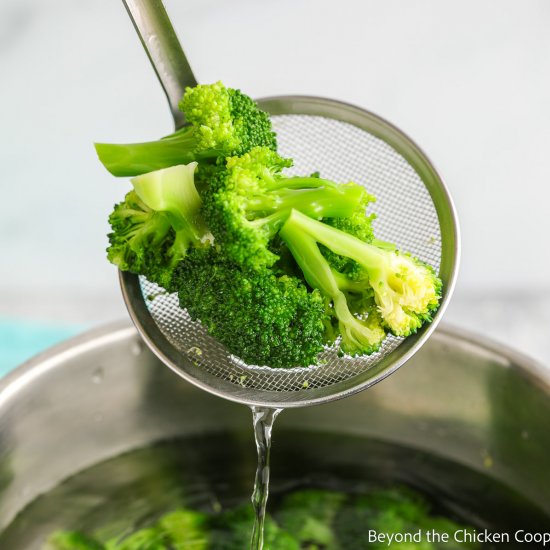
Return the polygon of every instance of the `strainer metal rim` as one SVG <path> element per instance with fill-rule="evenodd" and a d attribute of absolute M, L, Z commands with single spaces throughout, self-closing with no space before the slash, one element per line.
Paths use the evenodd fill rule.
<path fill-rule="evenodd" d="M 371 368 L 359 374 L 326 387 L 283 392 L 241 387 L 196 367 L 168 341 L 152 316 L 143 297 L 139 276 L 128 272 L 119 272 L 120 285 L 125 303 L 133 323 L 146 344 L 161 361 L 178 375 L 200 388 L 220 397 L 251 406 L 264 406 L 278 408 L 290 408 L 315 405 L 347 397 L 376 384 L 394 372 L 412 357 L 426 341 L 439 323 L 454 291 L 460 260 L 460 234 L 456 208 L 445 184 L 439 173 L 422 149 L 407 135 L 387 120 L 365 109 L 343 102 L 321 97 L 292 95 L 267 97 L 258 100 L 259 105 L 272 115 L 299 115 L 320 116 L 352 124 L 383 140 L 392 146 L 398 141 L 407 145 L 407 155 L 399 146 L 398 151 L 413 168 L 420 173 L 427 170 L 431 177 L 435 177 L 436 183 L 431 187 L 422 179 L 431 196 L 436 192 L 448 209 L 447 216 L 442 220 L 437 211 L 442 232 L 453 246 L 447 255 L 441 257 L 440 273 L 445 272 L 449 275 L 444 280 L 442 300 L 432 322 L 424 326 L 415 334 L 405 339 L 390 355 L 399 354 L 389 367 L 382 368 L 386 361 L 382 360 Z M 361 120 L 369 119 L 369 128 L 363 127 Z"/>

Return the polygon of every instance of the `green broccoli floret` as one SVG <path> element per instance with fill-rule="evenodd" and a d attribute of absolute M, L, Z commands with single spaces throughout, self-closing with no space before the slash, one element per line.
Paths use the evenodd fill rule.
<path fill-rule="evenodd" d="M 324 343 L 324 324 L 326 317 L 326 304 L 319 291 L 311 291 L 297 278 L 284 275 L 278 277 L 268 268 L 251 269 L 241 267 L 211 247 L 207 249 L 193 249 L 178 266 L 174 274 L 173 287 L 177 288 L 181 307 L 186 308 L 191 318 L 201 321 L 211 335 L 223 344 L 234 354 L 246 362 L 274 367 L 308 366 L 315 363 Z"/>
<path fill-rule="evenodd" d="M 207 246 L 211 238 L 200 215 L 201 199 L 194 185 L 194 173 L 196 162 L 185 166 L 176 166 L 149 173 L 132 179 L 134 190 L 128 193 L 124 201 L 116 206 L 109 219 L 113 231 L 109 235 L 110 245 L 107 250 L 108 259 L 122 270 L 144 275 L 150 280 L 169 290 L 173 269 L 192 246 Z"/>
<path fill-rule="evenodd" d="M 280 233 L 303 272 L 307 282 L 331 300 L 342 338 L 341 349 L 351 355 L 372 353 L 377 350 L 385 336 L 385 326 L 396 336 L 407 336 L 414 332 L 425 322 L 431 321 L 433 312 L 437 309 L 440 297 L 441 283 L 432 268 L 409 255 L 393 250 L 366 243 L 355 237 L 294 210 L 285 223 Z M 351 259 L 361 267 L 363 277 L 348 283 L 349 278 L 331 268 L 319 249 L 320 243 L 334 253 Z M 368 315 L 366 319 L 355 316 L 344 292 L 352 293 L 361 288 L 362 280 L 366 291 L 360 294 L 360 301 L 369 297 L 365 294 L 372 291 L 375 307 L 363 313 Z"/>
<path fill-rule="evenodd" d="M 460 529 L 472 529 L 440 516 L 434 515 L 430 505 L 423 496 L 404 487 L 392 487 L 355 495 L 328 490 L 308 489 L 285 494 L 272 517 L 266 515 L 264 535 L 264 550 L 363 550 L 388 548 L 388 541 L 372 542 L 369 538 L 369 530 L 387 534 L 415 534 L 421 532 L 421 542 L 407 540 L 401 542 L 393 541 L 390 547 L 400 550 L 433 550 L 458 549 L 478 550 L 482 546 L 478 543 L 459 543 L 454 541 L 453 533 Z M 209 514 L 188 509 L 180 509 L 163 516 L 154 524 L 128 535 L 112 539 L 104 545 L 85 535 L 73 532 L 56 532 L 49 538 L 43 550 L 241 550 L 249 548 L 254 520 L 254 511 L 248 503 L 216 514 Z M 448 542 L 428 542 L 426 535 L 428 531 L 450 534 Z"/>
<path fill-rule="evenodd" d="M 77 532 L 66 532 L 61 531 L 51 534 L 42 550 L 105 550 L 103 545 L 87 535 Z"/>
<path fill-rule="evenodd" d="M 314 489 L 308 489 L 295 492 L 288 495 L 283 499 L 280 509 L 275 517 L 281 527 L 299 541 L 302 547 L 315 549 L 320 548 L 327 550 L 338 548 L 333 529 L 333 524 L 336 516 L 346 497 L 345 493 Z"/>
<path fill-rule="evenodd" d="M 221 167 L 208 183 L 203 193 L 204 203 L 203 213 L 218 247 L 222 248 L 226 255 L 241 265 L 247 265 L 253 267 L 272 266 L 279 258 L 270 248 L 270 243 L 292 210 L 296 209 L 313 218 L 336 217 L 345 217 L 353 214 L 359 204 L 363 204 L 366 193 L 362 187 L 352 183 L 339 184 L 316 177 L 286 177 L 280 172 L 291 165 L 291 160 L 281 158 L 278 154 L 265 147 L 258 147 L 240 157 L 228 158 L 225 167 Z"/>
<path fill-rule="evenodd" d="M 250 505 L 246 505 L 226 511 L 212 518 L 210 523 L 211 533 L 211 550 L 243 550 L 249 548 L 254 520 L 254 513 Z M 279 527 L 271 517 L 267 516 L 264 525 L 264 550 L 300 550 L 301 546 L 295 538 Z"/>
<path fill-rule="evenodd" d="M 253 100 L 238 90 L 225 87 L 221 82 L 208 85 L 198 85 L 192 88 L 187 88 L 180 106 L 189 125 L 160 140 L 151 142 L 120 145 L 99 143 L 95 145 L 99 158 L 106 168 L 115 176 L 133 176 L 171 166 L 193 162 L 215 162 L 218 158 L 242 154 L 257 146 L 264 146 L 276 150 L 276 140 L 268 114 L 261 111 Z"/>
<path fill-rule="evenodd" d="M 388 541 L 370 542 L 368 533 L 371 529 L 378 533 L 397 534 L 416 533 L 420 530 L 422 534 L 421 541 L 393 541 L 390 548 L 398 550 L 443 550 L 447 548 L 454 550 L 462 549 L 477 550 L 481 546 L 476 543 L 460 543 L 454 542 L 452 534 L 462 526 L 448 519 L 433 515 L 427 501 L 419 494 L 403 487 L 396 487 L 376 490 L 369 494 L 352 497 L 340 510 L 333 523 L 335 535 L 342 549 L 353 548 L 357 550 L 381 550 L 388 547 Z M 426 537 L 426 533 L 433 530 L 437 533 L 450 533 L 449 541 L 443 543 L 429 542 Z"/>
<path fill-rule="evenodd" d="M 126 537 L 113 539 L 109 541 L 105 544 L 105 550 L 167 550 L 166 538 L 164 532 L 156 526 L 146 528 L 142 529 Z"/>
<path fill-rule="evenodd" d="M 210 548 L 209 541 L 209 516 L 201 512 L 185 509 L 180 509 L 165 515 L 159 520 L 158 525 L 159 529 L 163 532 L 168 547 L 172 550 L 207 550 Z"/>

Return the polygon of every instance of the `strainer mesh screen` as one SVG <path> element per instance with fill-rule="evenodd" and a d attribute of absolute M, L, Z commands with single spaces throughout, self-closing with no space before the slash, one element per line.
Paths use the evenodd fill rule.
<path fill-rule="evenodd" d="M 356 181 L 378 198 L 370 210 L 379 216 L 375 223 L 375 235 L 380 239 L 395 242 L 400 249 L 411 252 L 438 270 L 441 257 L 441 234 L 435 207 L 423 182 L 407 161 L 388 144 L 365 131 L 347 123 L 318 116 L 294 115 L 283 115 L 271 117 L 278 136 L 280 154 L 295 159 L 295 165 L 290 172 L 305 174 L 319 171 L 323 177 L 340 182 Z M 209 336 L 200 324 L 191 320 L 185 311 L 178 306 L 177 294 L 168 295 L 155 285 L 140 277 L 142 291 L 151 315 L 169 342 L 198 368 L 243 387 L 275 391 L 294 391 L 328 386 L 363 372 L 401 344 L 401 339 L 389 336 L 378 353 L 362 358 L 339 357 L 335 348 L 328 349 L 320 355 L 320 365 L 307 368 L 273 369 L 248 365 L 230 353 L 214 339 Z"/>

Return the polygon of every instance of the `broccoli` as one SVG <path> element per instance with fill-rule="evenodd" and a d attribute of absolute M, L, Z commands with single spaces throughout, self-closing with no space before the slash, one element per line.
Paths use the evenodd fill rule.
<path fill-rule="evenodd" d="M 209 516 L 201 512 L 185 509 L 180 509 L 165 515 L 158 521 L 158 527 L 164 534 L 164 538 L 168 543 L 171 550 L 207 550 L 209 547 L 209 528 L 208 526 Z"/>
<path fill-rule="evenodd" d="M 50 535 L 43 548 L 43 550 L 104 550 L 104 545 L 98 542 L 91 537 L 78 532 L 66 531 L 58 531 Z"/>
<path fill-rule="evenodd" d="M 105 550 L 167 550 L 166 537 L 163 531 L 156 526 L 152 526 L 135 532 L 126 537 L 118 538 L 108 541 L 105 545 Z"/>
<path fill-rule="evenodd" d="M 188 164 L 194 161 L 201 163 L 215 162 L 219 158 L 242 154 L 257 146 L 263 146 L 276 150 L 276 140 L 268 114 L 261 111 L 253 100 L 238 90 L 225 87 L 221 82 L 208 85 L 198 85 L 192 88 L 187 88 L 180 105 L 189 125 L 158 141 L 123 145 L 99 143 L 95 145 L 100 160 L 114 176 L 133 176 L 176 165 Z"/>
<path fill-rule="evenodd" d="M 258 147 L 241 156 L 228 158 L 224 167 L 220 167 L 205 188 L 203 195 L 205 204 L 203 213 L 217 245 L 230 258 L 240 264 L 254 267 L 271 266 L 278 260 L 278 256 L 270 249 L 269 244 L 283 224 L 292 209 L 297 209 L 309 216 L 317 218 L 331 217 L 344 218 L 353 214 L 365 203 L 366 192 L 363 187 L 353 183 L 339 184 L 317 177 L 286 177 L 281 174 L 283 168 L 291 166 L 292 161 L 282 158 L 276 153 L 265 147 Z"/>
<path fill-rule="evenodd" d="M 112 229 L 109 238 L 110 245 L 107 250 L 108 259 L 122 270 L 144 275 L 150 280 L 169 290 L 173 271 L 178 262 L 183 259 L 191 246 L 207 246 L 211 238 L 200 215 L 201 199 L 194 185 L 194 172 L 197 163 L 192 163 L 186 166 L 175 166 L 132 178 L 133 190 L 127 194 L 124 202 L 116 205 L 109 219 Z"/>
<path fill-rule="evenodd" d="M 478 550 L 481 546 L 477 543 L 458 543 L 453 540 L 452 534 L 462 526 L 444 517 L 434 516 L 427 501 L 419 494 L 404 487 L 397 486 L 384 489 L 377 489 L 368 494 L 363 494 L 350 497 L 337 515 L 333 523 L 335 535 L 342 549 L 353 548 L 359 550 L 381 550 L 388 547 L 388 542 L 370 542 L 368 536 L 368 530 L 371 529 L 379 533 L 397 534 L 416 533 L 420 530 L 422 534 L 421 540 L 417 542 L 406 540 L 400 542 L 392 541 L 391 549 L 402 550 L 454 550 L 461 549 Z M 429 531 L 451 534 L 447 543 L 428 542 L 425 534 Z"/>
<path fill-rule="evenodd" d="M 280 231 L 281 236 L 288 246 L 301 269 L 307 282 L 331 300 L 342 338 L 341 348 L 344 352 L 354 355 L 371 353 L 377 350 L 385 336 L 385 327 L 397 336 L 407 336 L 414 332 L 425 322 L 429 322 L 438 306 L 441 290 L 441 283 L 432 268 L 409 255 L 390 248 L 367 243 L 352 235 L 293 210 Z M 333 269 L 320 251 L 319 243 L 336 254 L 353 260 L 360 266 L 361 274 L 352 279 Z M 372 292 L 374 307 L 362 313 L 367 315 L 366 319 L 359 318 L 351 312 L 362 309 L 350 305 L 346 294 L 359 296 L 359 302 L 364 302 Z"/>
<path fill-rule="evenodd" d="M 424 535 L 420 542 L 392 542 L 391 547 L 400 550 L 429 550 L 460 549 L 477 550 L 482 546 L 477 543 L 455 543 L 451 534 L 460 529 L 472 529 L 444 517 L 434 515 L 429 504 L 422 495 L 400 486 L 373 490 L 368 493 L 352 495 L 332 490 L 304 489 L 284 494 L 273 514 L 266 517 L 264 536 L 264 550 L 362 550 L 387 548 L 388 542 L 370 542 L 368 535 L 370 529 L 383 533 L 416 533 L 420 530 Z M 216 514 L 181 508 L 162 516 L 158 521 L 127 536 L 115 538 L 103 544 L 86 535 L 73 532 L 56 532 L 49 538 L 43 550 L 242 550 L 249 547 L 255 514 L 249 505 L 241 505 Z M 449 541 L 444 543 L 428 542 L 424 534 L 432 531 L 450 534 Z"/>
<path fill-rule="evenodd" d="M 282 367 L 307 366 L 316 362 L 318 353 L 323 350 L 327 304 L 318 291 L 310 291 L 300 279 L 285 275 L 277 276 L 274 271 L 267 268 L 243 268 L 212 247 L 204 249 L 193 249 L 176 268 L 172 283 L 177 290 L 181 307 L 186 308 L 191 318 L 201 321 L 211 335 L 217 339 L 242 360 L 255 364 Z"/>
<path fill-rule="evenodd" d="M 217 516 L 212 517 L 210 524 L 211 550 L 241 550 L 249 548 L 254 520 L 254 512 L 248 504 L 228 510 Z M 300 550 L 301 546 L 295 538 L 280 527 L 271 517 L 267 515 L 264 526 L 264 550 Z"/>
<path fill-rule="evenodd" d="M 336 183 L 315 173 L 308 176 L 288 176 L 283 173 L 293 162 L 278 155 L 269 117 L 248 97 L 219 83 L 188 88 L 180 104 L 190 125 L 157 142 L 124 146 L 98 144 L 97 149 L 102 161 L 115 175 L 134 174 L 133 189 L 111 214 L 108 259 L 122 270 L 142 275 L 170 292 L 178 292 L 180 304 L 232 353 L 248 363 L 278 367 L 309 366 L 318 363 L 317 356 L 324 348 L 337 342 L 341 352 L 354 356 L 377 352 L 388 333 L 405 338 L 430 321 L 439 304 L 442 284 L 430 267 L 374 237 L 372 223 L 374 216 L 365 211 L 375 199 L 356 183 Z"/>
<path fill-rule="evenodd" d="M 336 548 L 337 544 L 333 527 L 336 516 L 346 497 L 343 493 L 313 489 L 308 489 L 295 492 L 285 496 L 282 502 L 280 511 L 275 516 L 281 527 L 297 539 L 303 547 L 315 549 L 320 548 L 326 549 Z"/>

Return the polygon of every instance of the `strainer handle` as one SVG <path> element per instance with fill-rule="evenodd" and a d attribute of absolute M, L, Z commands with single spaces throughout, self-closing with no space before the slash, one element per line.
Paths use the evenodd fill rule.
<path fill-rule="evenodd" d="M 182 96 L 186 86 L 195 86 L 197 82 L 181 46 L 165 8 L 161 0 L 122 0 L 125 6 L 154 69 L 168 100 L 176 128 L 182 127 L 184 121 L 183 114 L 178 108 L 178 103 Z"/>

